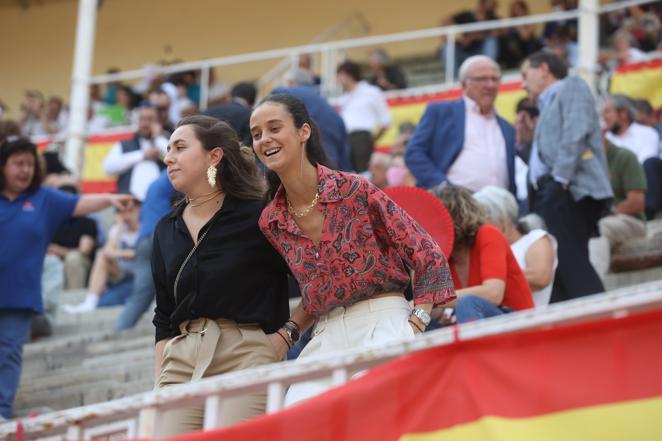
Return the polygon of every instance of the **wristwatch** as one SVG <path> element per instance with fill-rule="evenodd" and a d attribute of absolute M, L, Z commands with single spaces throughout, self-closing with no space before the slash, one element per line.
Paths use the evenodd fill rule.
<path fill-rule="evenodd" d="M 294 327 L 286 324 L 281 328 L 284 329 L 288 336 L 288 337 L 292 343 L 296 343 L 299 339 L 300 338 L 300 334 L 298 330 Z"/>
<path fill-rule="evenodd" d="M 412 310 L 411 315 L 412 315 L 418 318 L 422 324 L 426 327 L 430 324 L 431 320 L 431 317 L 429 313 L 424 310 L 419 308 L 416 308 Z"/>

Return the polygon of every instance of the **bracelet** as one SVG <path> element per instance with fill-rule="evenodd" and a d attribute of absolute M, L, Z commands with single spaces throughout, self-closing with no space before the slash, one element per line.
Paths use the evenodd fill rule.
<path fill-rule="evenodd" d="M 301 329 L 298 323 L 291 319 L 290 319 L 285 322 L 293 324 L 296 329 L 297 329 L 300 333 Z"/>
<path fill-rule="evenodd" d="M 276 333 L 277 334 L 283 339 L 288 347 L 288 349 L 291 349 L 292 347 L 289 342 L 278 330 Z"/>
<path fill-rule="evenodd" d="M 410 319 L 407 321 L 411 324 L 416 328 L 422 333 L 424 332 L 424 329 L 422 329 L 412 320 Z"/>

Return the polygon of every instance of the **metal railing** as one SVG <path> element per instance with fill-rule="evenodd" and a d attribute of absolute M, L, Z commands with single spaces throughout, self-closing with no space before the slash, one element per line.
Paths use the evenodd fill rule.
<path fill-rule="evenodd" d="M 370 368 L 411 352 L 451 344 L 456 341 L 475 339 L 491 335 L 535 329 L 548 328 L 600 318 L 619 318 L 633 313 L 662 308 L 662 281 L 656 281 L 532 310 L 513 313 L 424 334 L 412 340 L 392 342 L 368 348 L 361 348 L 340 353 L 269 365 L 226 374 L 190 383 L 98 404 L 58 412 L 24 420 L 21 424 L 22 439 L 77 440 L 114 436 L 126 438 L 139 437 L 146 438 L 153 437 L 166 410 L 197 403 L 205 403 L 204 431 L 218 427 L 221 401 L 231 397 L 267 390 L 267 412 L 272 413 L 281 409 L 288 385 L 298 382 L 330 377 L 335 385 L 345 384 L 353 373 Z M 17 422 L 0 425 L 0 439 L 16 439 Z"/>

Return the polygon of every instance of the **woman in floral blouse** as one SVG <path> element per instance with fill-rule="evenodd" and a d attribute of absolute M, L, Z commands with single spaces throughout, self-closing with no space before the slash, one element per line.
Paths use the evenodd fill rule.
<path fill-rule="evenodd" d="M 446 258 L 437 244 L 416 222 L 381 191 L 360 176 L 332 170 L 324 166 L 326 158 L 320 142 L 318 129 L 301 101 L 291 95 L 275 94 L 265 98 L 253 111 L 250 122 L 254 151 L 268 169 L 269 193 L 271 201 L 262 213 L 259 224 L 266 237 L 286 260 L 301 289 L 302 301 L 281 331 L 281 352 L 296 342 L 300 334 L 316 321 L 313 337 L 300 356 L 305 357 L 354 348 L 401 338 L 410 338 L 423 331 L 429 322 L 429 314 L 432 308 L 456 298 Z M 329 380 L 295 384 L 285 397 L 288 405 L 318 394 L 331 386 Z M 411 309 L 403 294 L 413 270 L 414 276 L 412 282 L 415 308 Z"/>

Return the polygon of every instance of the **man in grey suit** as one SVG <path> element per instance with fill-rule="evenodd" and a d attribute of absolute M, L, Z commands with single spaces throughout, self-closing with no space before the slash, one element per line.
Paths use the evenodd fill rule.
<path fill-rule="evenodd" d="M 613 196 L 608 176 L 608 169 L 602 141 L 602 135 L 594 99 L 588 85 L 577 76 L 567 77 L 567 67 L 554 53 L 540 51 L 529 56 L 522 65 L 522 74 L 525 88 L 533 99 L 537 99 L 541 114 L 535 130 L 532 150 L 529 162 L 530 209 L 545 219 L 549 232 L 557 238 L 559 264 L 556 272 L 551 302 L 556 302 L 605 291 L 602 282 L 589 261 L 588 246 L 589 238 L 597 233 L 597 222 L 609 207 Z"/>

